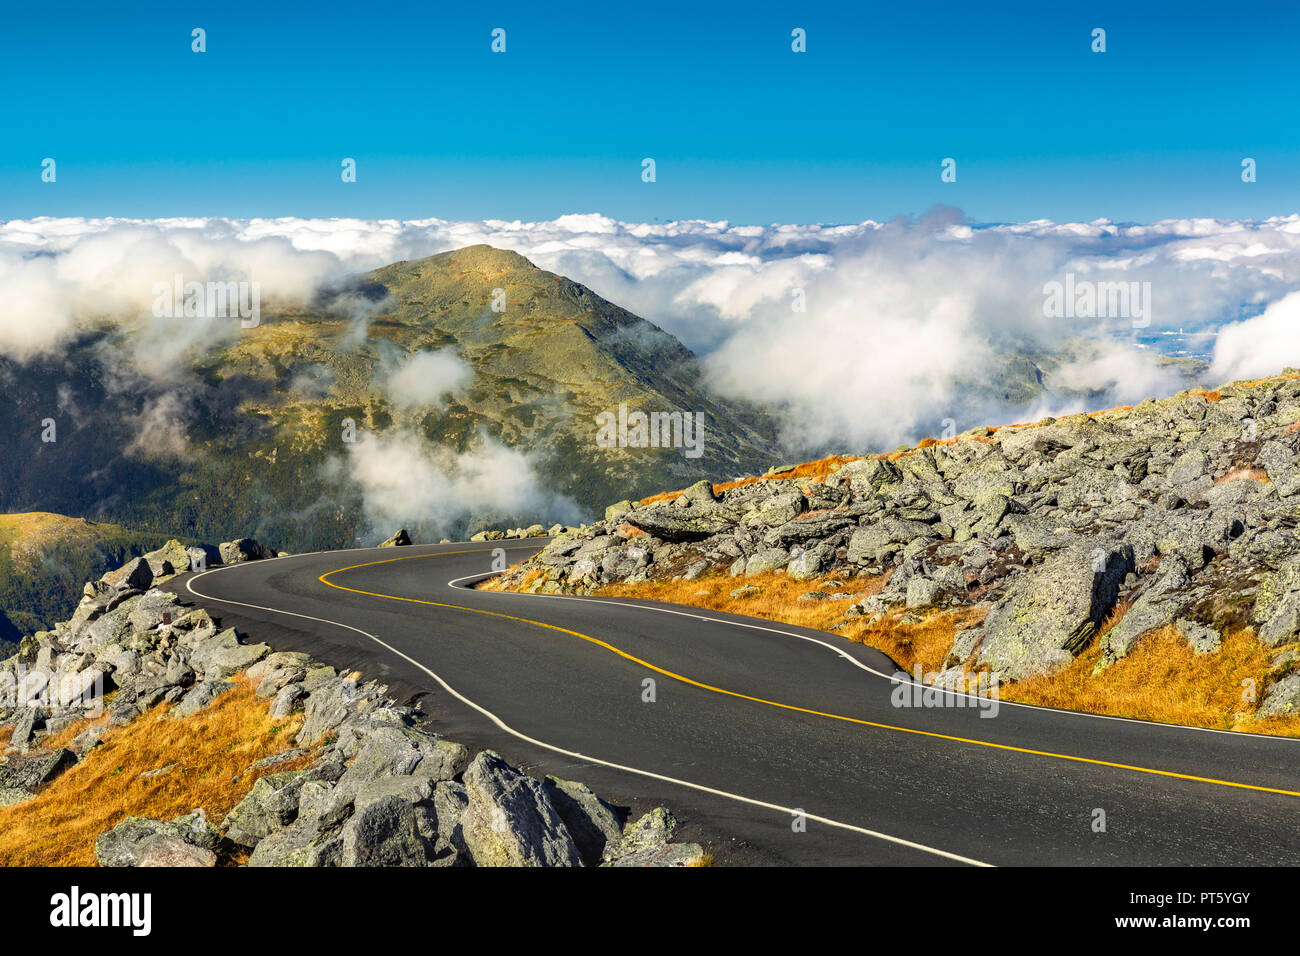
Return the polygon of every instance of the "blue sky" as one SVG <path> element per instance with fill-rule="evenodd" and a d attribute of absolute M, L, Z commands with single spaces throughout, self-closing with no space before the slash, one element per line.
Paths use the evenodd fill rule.
<path fill-rule="evenodd" d="M 1293 69 L 1300 40 L 1300 4 L 871 3 L 623 4 L 227 3 L 11 5 L 0 33 L 0 220 L 42 216 L 281 216 L 538 220 L 592 211 L 633 222 L 704 217 L 745 223 L 846 222 L 919 214 L 937 203 L 960 207 L 975 221 L 1264 217 L 1295 212 L 1300 173 L 1300 106 Z M 1239 164 L 1248 155 L 1258 162 L 1258 182 L 1242 184 Z M 190 29 L 207 30 L 208 53 L 190 52 Z M 358 182 L 340 182 L 341 158 L 357 159 Z M 957 183 L 940 183 L 940 160 L 957 159 Z M 507 29 L 507 53 L 490 53 L 492 28 Z M 807 30 L 808 53 L 790 52 L 792 28 Z M 1107 29 L 1107 53 L 1090 51 L 1092 28 Z M 40 182 L 44 157 L 57 160 L 57 183 Z M 641 182 L 642 158 L 657 162 L 657 183 Z"/>

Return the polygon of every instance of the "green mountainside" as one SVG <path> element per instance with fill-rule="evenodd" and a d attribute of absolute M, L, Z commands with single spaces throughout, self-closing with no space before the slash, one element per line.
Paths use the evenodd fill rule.
<path fill-rule="evenodd" d="M 165 536 L 134 531 L 114 524 L 93 522 L 61 515 L 40 512 L 0 515 L 0 655 L 12 653 L 21 637 L 52 626 L 53 622 L 67 617 L 80 598 L 83 583 L 123 564 L 129 557 L 137 556 L 164 544 Z"/>
<path fill-rule="evenodd" d="M 177 359 L 162 358 L 194 331 L 180 319 L 165 327 L 91 324 L 65 354 L 21 364 L 0 359 L 0 421 L 6 422 L 9 449 L 0 458 L 0 512 L 50 511 L 107 520 L 144 532 L 218 540 L 249 534 L 290 552 L 380 541 L 394 529 L 371 526 L 348 456 L 366 453 L 343 442 L 345 420 L 352 419 L 361 434 L 401 435 L 457 455 L 493 442 L 529 453 L 539 486 L 570 498 L 591 515 L 616 492 L 645 493 L 705 476 L 720 478 L 761 470 L 775 461 L 775 425 L 763 412 L 713 396 L 703 387 L 696 358 L 669 334 L 564 277 L 540 270 L 515 253 L 481 245 L 382 268 L 301 308 L 276 311 L 264 306 L 259 327 L 240 330 L 235 319 L 221 340 L 206 339 Z M 595 416 L 623 404 L 648 411 L 691 411 L 705 414 L 704 454 L 692 460 L 679 449 L 598 448 Z M 390 401 L 388 377 L 416 352 L 451 348 L 472 371 L 472 380 L 438 403 L 410 407 Z M 456 537 L 484 526 L 549 519 L 532 512 L 473 514 L 423 531 Z M 56 421 L 57 441 L 40 441 L 45 419 Z M 164 375 L 141 375 L 142 358 L 164 366 Z M 492 310 L 496 290 L 504 290 L 505 311 Z"/>

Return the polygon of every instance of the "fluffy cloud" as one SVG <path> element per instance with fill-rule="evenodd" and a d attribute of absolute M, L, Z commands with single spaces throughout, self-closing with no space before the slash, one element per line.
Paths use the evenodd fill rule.
<path fill-rule="evenodd" d="M 396 407 L 409 408 L 439 404 L 444 397 L 469 385 L 473 378 L 472 369 L 460 359 L 453 349 L 434 350 L 414 353 L 391 372 L 386 380 L 386 394 Z"/>
<path fill-rule="evenodd" d="M 1283 366 L 1300 367 L 1300 291 L 1272 304 L 1259 315 L 1245 321 L 1231 324 L 1220 330 L 1215 344 L 1211 374 L 1214 379 L 1224 381 L 1260 377 L 1276 372 Z"/>
<path fill-rule="evenodd" d="M 669 331 L 702 356 L 713 386 L 730 395 L 780 407 L 792 447 L 875 447 L 938 431 L 946 418 L 963 427 L 1030 413 L 1023 396 L 1006 394 L 1007 354 L 1066 356 L 1032 411 L 1067 411 L 1083 392 L 1093 401 L 1128 402 L 1181 385 L 1151 350 L 1220 334 L 1205 383 L 1297 363 L 1287 330 L 1298 305 L 1286 296 L 1300 287 L 1300 215 L 1259 221 L 1173 220 L 1147 224 L 1063 223 L 970 224 L 955 210 L 940 208 L 918 219 L 838 225 L 739 226 L 724 222 L 623 223 L 595 214 L 565 216 L 550 222 L 308 219 L 34 220 L 0 224 L 0 352 L 21 359 L 58 346 L 87 315 L 134 323 L 142 330 L 136 362 L 144 375 L 178 367 L 181 355 L 236 333 L 231 324 L 161 329 L 147 311 L 151 286 L 179 272 L 188 277 L 260 280 L 265 300 L 304 298 L 315 288 L 361 270 L 481 242 L 518 251 L 544 268 L 565 274 Z M 1064 319 L 1044 315 L 1044 283 L 1075 280 L 1152 283 L 1150 326 L 1135 331 L 1123 317 Z M 395 374 L 389 385 L 412 405 L 429 401 L 427 390 L 457 387 L 453 367 L 431 356 Z M 355 335 L 365 336 L 365 317 L 359 309 Z"/>
<path fill-rule="evenodd" d="M 574 523 L 582 519 L 582 511 L 570 499 L 544 491 L 528 454 L 504 447 L 486 436 L 480 436 L 476 447 L 460 455 L 425 442 L 416 434 L 399 431 L 384 433 L 363 432 L 344 458 L 334 462 L 334 468 L 361 487 L 366 515 L 375 536 L 382 539 L 399 527 L 409 528 L 421 541 L 462 532 L 467 521 L 497 525 L 532 521 Z"/>

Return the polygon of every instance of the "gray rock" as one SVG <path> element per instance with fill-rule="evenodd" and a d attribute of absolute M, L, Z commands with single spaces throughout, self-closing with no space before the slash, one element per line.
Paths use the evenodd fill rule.
<path fill-rule="evenodd" d="M 573 839 L 585 864 L 589 866 L 599 866 L 607 846 L 616 845 L 622 838 L 622 825 L 619 816 L 612 806 L 602 800 L 583 784 L 548 775 L 545 781 L 546 792 Z"/>
<path fill-rule="evenodd" d="M 132 589 L 138 591 L 145 591 L 152 585 L 154 575 L 148 561 L 144 558 L 134 558 L 115 571 L 107 573 L 100 579 L 110 587 L 119 590 Z"/>
<path fill-rule="evenodd" d="M 34 742 L 37 732 L 44 727 L 46 716 L 45 710 L 37 705 L 21 709 L 10 740 L 10 745 L 15 748 L 24 751 Z M 0 767 L 0 776 L 3 772 L 3 767 Z"/>
<path fill-rule="evenodd" d="M 992 607 L 983 625 L 984 635 L 979 660 L 1007 678 L 1018 679 L 1059 669 L 1088 644 L 1098 627 L 1114 606 L 1124 577 L 1132 568 L 1132 547 L 1097 541 L 1080 545 L 1054 555 L 1042 566 L 1013 581 L 1004 597 Z"/>
<path fill-rule="evenodd" d="M 295 705 L 305 694 L 304 688 L 298 683 L 283 686 L 276 695 L 269 709 L 269 714 L 274 717 L 281 718 L 289 716 L 293 711 Z"/>
<path fill-rule="evenodd" d="M 234 628 L 227 629 L 198 644 L 191 654 L 190 665 L 203 674 L 206 680 L 222 680 L 236 674 L 265 657 L 271 651 L 267 644 L 243 644 Z"/>
<path fill-rule="evenodd" d="M 1300 673 L 1296 673 L 1276 682 L 1269 690 L 1254 717 L 1258 720 L 1274 717 L 1291 717 L 1300 715 Z"/>
<path fill-rule="evenodd" d="M 732 516 L 717 509 L 692 506 L 683 508 L 640 509 L 625 516 L 627 523 L 657 538 L 672 542 L 698 541 L 731 529 L 736 523 Z"/>
<path fill-rule="evenodd" d="M 288 665 L 274 670 L 262 677 L 256 689 L 256 696 L 263 698 L 274 698 L 285 685 L 300 683 L 306 678 L 306 671 L 304 667 Z"/>
<path fill-rule="evenodd" d="M 1179 631 L 1188 641 L 1197 654 L 1203 654 L 1215 652 L 1220 649 L 1222 642 L 1221 634 L 1217 629 L 1188 619 L 1181 618 L 1176 621 L 1176 625 Z"/>
<path fill-rule="evenodd" d="M 606 860 L 611 862 L 635 854 L 660 852 L 665 849 L 678 826 L 677 820 L 667 808 L 656 807 L 628 825 L 620 841 L 606 850 Z"/>
<path fill-rule="evenodd" d="M 254 539 L 250 538 L 241 538 L 230 542 L 223 543 L 218 546 L 221 562 L 225 564 L 232 564 L 269 558 L 274 556 L 274 552 Z"/>
<path fill-rule="evenodd" d="M 932 533 L 929 525 L 918 521 L 908 521 L 896 518 L 885 518 L 880 521 L 861 526 L 853 533 L 848 545 L 847 560 L 859 564 L 878 563 L 885 555 L 899 551 L 899 546 L 916 540 L 930 537 Z"/>
<path fill-rule="evenodd" d="M 216 854 L 209 850 L 195 846 L 176 836 L 158 835 L 145 841 L 139 848 L 137 867 L 213 867 L 216 863 Z"/>
<path fill-rule="evenodd" d="M 910 608 L 924 607 L 932 605 L 941 589 L 939 583 L 933 580 L 918 576 L 914 576 L 908 580 L 906 594 L 906 606 Z"/>
<path fill-rule="evenodd" d="M 11 806 L 33 798 L 36 794 L 31 791 L 19 788 L 7 787 L 0 787 L 0 807 Z"/>
<path fill-rule="evenodd" d="M 209 830 L 192 826 L 188 823 L 195 815 L 191 814 L 171 822 L 167 822 L 138 817 L 128 817 L 113 828 L 97 837 L 94 850 L 99 865 L 105 867 L 158 866 L 193 866 L 208 867 L 216 864 L 215 839 Z"/>
<path fill-rule="evenodd" d="M 1189 577 L 1182 560 L 1175 556 L 1163 558 L 1159 569 L 1122 618 L 1105 636 L 1103 663 L 1108 664 L 1127 655 L 1138 638 L 1144 634 L 1173 622 L 1185 598 L 1183 590 L 1189 584 Z"/>
<path fill-rule="evenodd" d="M 269 834 L 291 823 L 297 817 L 300 792 L 309 771 L 299 770 L 266 775 L 258 779 L 247 796 L 231 810 L 221 825 L 227 839 L 236 844 L 247 847 L 254 847 Z"/>
<path fill-rule="evenodd" d="M 482 751 L 463 774 L 468 803 L 462 822 L 464 841 L 477 866 L 579 866 L 583 858 L 541 783 L 517 771 L 493 751 Z"/>
<path fill-rule="evenodd" d="M 406 530 L 407 529 L 399 529 L 396 533 L 384 541 L 380 543 L 379 547 L 387 547 L 410 546 L 412 542 Z"/>
<path fill-rule="evenodd" d="M 783 549 L 764 549 L 751 556 L 746 560 L 745 569 L 745 575 L 752 575 L 775 571 L 783 569 L 789 561 L 789 554 Z"/>
<path fill-rule="evenodd" d="M 21 789 L 34 792 L 40 787 L 58 777 L 76 765 L 77 759 L 73 752 L 64 748 L 47 751 L 38 751 L 25 756 L 14 756 L 4 764 L 0 764 L 0 789 Z"/>
<path fill-rule="evenodd" d="M 168 716 L 172 718 L 184 718 L 192 715 L 202 708 L 207 706 L 218 697 L 234 688 L 234 683 L 218 680 L 204 680 L 196 685 L 186 693 L 179 703 L 169 711 Z M 166 693 L 159 688 L 157 700 L 161 700 Z"/>
<path fill-rule="evenodd" d="M 248 865 L 252 867 L 306 867 L 337 866 L 342 864 L 342 834 L 322 834 L 311 819 L 302 819 L 290 826 L 269 834 L 259 842 L 252 852 Z"/>
<path fill-rule="evenodd" d="M 361 808 L 347 821 L 342 831 L 341 865 L 346 866 L 426 866 L 432 858 L 432 848 L 419 832 L 415 811 L 411 804 L 397 796 L 385 796 Z"/>
<path fill-rule="evenodd" d="M 627 853 L 614 860 L 611 865 L 615 867 L 687 867 L 698 866 L 703 863 L 705 855 L 703 848 L 698 844 L 671 844 L 659 849 L 651 849 Z"/>
<path fill-rule="evenodd" d="M 1300 636 L 1300 554 L 1285 560 L 1277 571 L 1266 574 L 1259 583 L 1253 619 L 1260 626 L 1257 633 L 1265 646 L 1274 647 L 1290 642 Z"/>

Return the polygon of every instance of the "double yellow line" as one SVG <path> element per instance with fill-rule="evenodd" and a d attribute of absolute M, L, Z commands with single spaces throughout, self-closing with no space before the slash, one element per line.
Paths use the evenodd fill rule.
<path fill-rule="evenodd" d="M 331 570 L 319 576 L 320 582 L 332 588 L 372 597 L 474 613 L 555 631 L 589 642 L 656 673 L 706 691 L 781 709 L 863 726 L 1024 754 L 1112 768 L 1207 784 L 1295 797 L 1300 797 L 1300 791 L 1260 786 L 1066 754 L 1038 750 L 883 723 L 800 707 L 737 692 L 699 681 L 663 668 L 630 654 L 603 640 L 572 630 L 532 619 L 478 608 L 351 588 L 328 580 L 333 575 L 361 568 L 401 561 L 481 552 L 486 549 L 460 550 L 377 560 Z"/>

